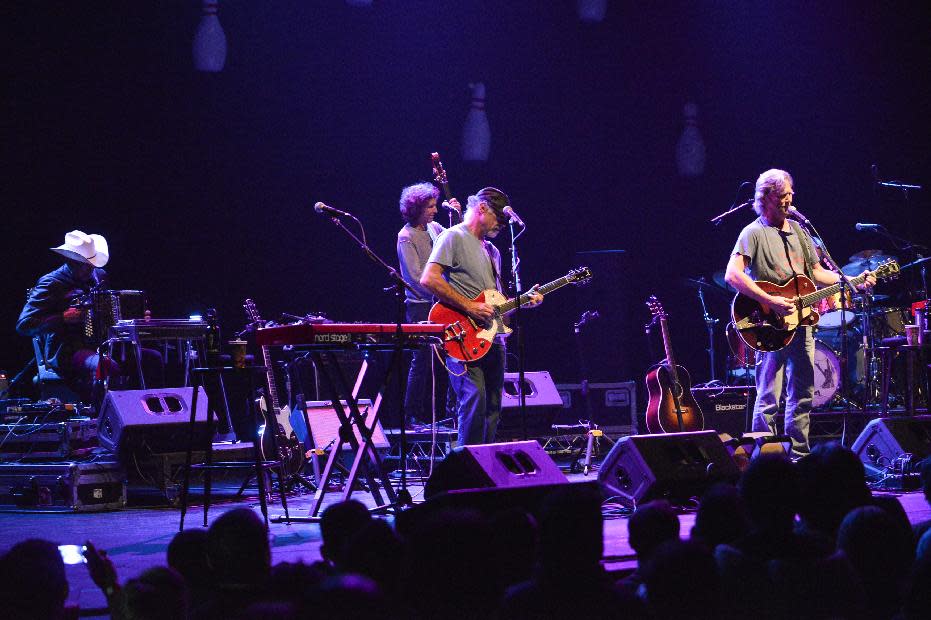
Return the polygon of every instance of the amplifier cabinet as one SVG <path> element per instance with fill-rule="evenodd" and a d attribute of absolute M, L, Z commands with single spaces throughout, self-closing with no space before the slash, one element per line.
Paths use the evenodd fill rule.
<path fill-rule="evenodd" d="M 705 423 L 704 428 L 737 437 L 749 430 L 748 424 L 749 418 L 748 411 L 751 416 L 755 399 L 755 388 L 751 386 L 728 386 L 724 387 L 712 387 L 692 388 L 692 394 L 702 411 Z"/>
<path fill-rule="evenodd" d="M 116 462 L 100 462 L 86 463 L 67 462 L 63 463 L 16 463 L 0 464 L 0 505 L 30 510 L 87 512 L 120 509 L 126 505 L 127 493 L 127 480 L 125 471 Z"/>
<path fill-rule="evenodd" d="M 623 435 L 637 434 L 638 430 L 636 383 L 632 381 L 611 383 L 592 383 L 588 385 L 593 420 L 603 431 L 610 434 Z M 585 398 L 583 397 L 581 384 L 556 384 L 562 400 L 562 409 L 557 423 L 564 424 L 573 424 L 587 418 Z"/>
<path fill-rule="evenodd" d="M 38 423 L 0 424 L 0 436 L 3 440 L 0 444 L 0 461 L 26 458 L 35 459 L 45 458 L 52 459 L 75 458 L 91 452 L 97 445 L 97 421 L 89 418 L 76 418 L 65 421 Z"/>

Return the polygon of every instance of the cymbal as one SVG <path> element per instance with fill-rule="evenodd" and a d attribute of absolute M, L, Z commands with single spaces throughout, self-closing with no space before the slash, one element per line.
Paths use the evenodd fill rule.
<path fill-rule="evenodd" d="M 867 249 L 854 254 L 847 259 L 852 262 L 855 262 L 870 258 L 876 255 L 884 254 L 881 250 L 875 249 Z"/>
<path fill-rule="evenodd" d="M 720 287 L 725 289 L 729 291 L 733 290 L 727 283 L 725 279 L 725 270 L 720 270 L 715 272 L 712 276 L 713 281 Z"/>
<path fill-rule="evenodd" d="M 849 276 L 859 276 L 864 270 L 868 270 L 872 271 L 878 268 L 881 263 L 890 259 L 897 260 L 896 257 L 879 253 L 867 258 L 857 260 L 847 264 L 841 268 L 842 273 Z"/>
<path fill-rule="evenodd" d="M 689 287 L 697 289 L 703 289 L 724 295 L 728 295 L 728 291 L 721 288 L 717 283 L 709 281 L 704 276 L 697 278 L 691 278 L 687 277 L 683 278 L 683 282 Z"/>
<path fill-rule="evenodd" d="M 931 260 L 931 256 L 927 257 L 924 257 L 920 259 L 916 260 L 901 267 L 900 269 L 905 269 L 913 267 Z"/>

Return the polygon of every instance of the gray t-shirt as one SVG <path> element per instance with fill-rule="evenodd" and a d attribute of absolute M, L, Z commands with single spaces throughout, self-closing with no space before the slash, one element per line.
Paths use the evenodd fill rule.
<path fill-rule="evenodd" d="M 429 222 L 425 231 L 407 224 L 398 232 L 397 251 L 402 278 L 415 290 L 420 294 L 422 300 L 415 299 L 411 292 L 406 290 L 406 303 L 432 303 L 432 294 L 420 284 L 420 279 L 432 249 L 434 242 L 445 229 L 442 225 L 436 222 Z"/>
<path fill-rule="evenodd" d="M 445 278 L 452 288 L 467 298 L 472 299 L 485 289 L 499 290 L 495 275 L 500 273 L 501 258 L 498 249 L 491 243 L 477 239 L 469 230 L 463 222 L 444 231 L 437 240 L 427 262 L 435 263 L 443 267 Z M 494 260 L 494 272 L 492 266 Z"/>
<path fill-rule="evenodd" d="M 743 229 L 739 236 L 732 253 L 744 255 L 748 260 L 748 274 L 753 280 L 770 282 L 781 285 L 788 281 L 795 273 L 811 277 L 812 269 L 818 260 L 810 237 L 795 221 L 789 220 L 791 232 L 784 232 L 772 226 L 764 224 L 760 217 Z"/>

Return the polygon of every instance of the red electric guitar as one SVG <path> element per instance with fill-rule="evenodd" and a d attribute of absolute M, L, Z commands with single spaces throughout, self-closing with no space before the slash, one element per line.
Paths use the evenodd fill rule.
<path fill-rule="evenodd" d="M 646 377 L 646 381 L 649 398 L 646 415 L 646 425 L 649 433 L 663 433 L 693 431 L 699 431 L 704 429 L 703 413 L 692 395 L 690 376 L 686 369 L 675 362 L 668 329 L 667 316 L 661 304 L 655 296 L 651 296 L 646 303 L 655 319 L 660 323 L 666 357 L 665 361 L 649 372 Z"/>
<path fill-rule="evenodd" d="M 495 313 L 487 325 L 481 325 L 464 313 L 441 302 L 435 303 L 429 314 L 429 322 L 445 325 L 443 338 L 445 351 L 452 357 L 461 361 L 471 362 L 481 359 L 490 349 L 495 336 L 499 334 L 508 335 L 513 331 L 504 323 L 504 317 L 518 307 L 517 298 L 506 299 L 498 290 L 487 289 L 475 297 L 472 301 L 488 303 L 495 307 Z M 569 284 L 585 284 L 593 277 L 588 267 L 581 267 L 572 270 L 564 276 L 537 288 L 536 292 L 545 295 Z M 529 300 L 529 294 L 525 294 L 520 297 L 522 305 Z"/>

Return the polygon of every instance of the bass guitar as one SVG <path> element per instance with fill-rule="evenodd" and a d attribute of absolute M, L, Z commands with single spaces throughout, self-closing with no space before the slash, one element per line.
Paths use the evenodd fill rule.
<path fill-rule="evenodd" d="M 513 331 L 504 323 L 504 317 L 518 307 L 518 300 L 514 298 L 508 299 L 497 290 L 487 289 L 476 296 L 473 301 L 492 305 L 495 313 L 486 325 L 481 325 L 470 316 L 441 302 L 437 302 L 431 309 L 428 317 L 430 322 L 444 325 L 443 345 L 448 355 L 460 361 L 469 362 L 477 361 L 487 354 L 496 335 L 508 335 Z M 581 267 L 572 270 L 562 277 L 537 288 L 536 292 L 544 296 L 568 284 L 585 284 L 593 277 L 588 267 Z M 520 296 L 520 305 L 527 303 L 530 298 L 529 293 Z"/>
<path fill-rule="evenodd" d="M 302 445 L 293 428 L 290 419 L 291 412 L 289 406 L 280 406 L 269 347 L 265 344 L 261 348 L 268 386 L 268 395 L 262 395 L 258 401 L 259 409 L 265 421 L 260 436 L 259 450 L 263 460 L 280 460 L 285 477 L 300 473 L 305 461 L 305 455 Z M 258 326 L 263 325 L 253 299 L 246 299 L 243 306 L 250 321 Z"/>
<path fill-rule="evenodd" d="M 649 433 L 661 433 L 699 431 L 704 429 L 704 418 L 700 407 L 692 395 L 690 376 L 687 370 L 675 362 L 668 327 L 667 316 L 661 304 L 655 296 L 651 296 L 646 302 L 655 320 L 659 320 L 666 357 L 664 362 L 648 372 L 646 382 L 649 398 L 646 414 L 646 425 Z"/>
<path fill-rule="evenodd" d="M 800 326 L 816 326 L 821 316 L 813 306 L 822 300 L 838 293 L 841 289 L 840 283 L 820 289 L 805 275 L 796 275 L 785 284 L 779 285 L 759 280 L 755 283 L 768 294 L 792 300 L 795 305 L 794 311 L 785 316 L 780 316 L 769 306 L 741 293 L 736 294 L 732 304 L 732 320 L 741 339 L 749 347 L 757 351 L 768 352 L 781 350 L 791 342 Z M 895 277 L 901 269 L 894 259 L 889 259 L 879 265 L 873 273 L 878 281 Z M 866 281 L 867 273 L 848 279 L 850 287 L 854 287 Z"/>
<path fill-rule="evenodd" d="M 431 155 L 434 181 L 442 188 L 446 203 L 454 199 L 449 186 L 447 174 L 440 159 L 440 154 L 434 151 Z M 450 227 L 462 221 L 462 214 L 460 210 L 454 208 L 448 205 L 449 215 L 449 223 Z"/>

